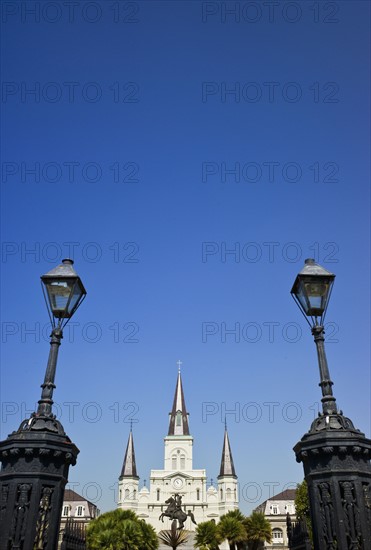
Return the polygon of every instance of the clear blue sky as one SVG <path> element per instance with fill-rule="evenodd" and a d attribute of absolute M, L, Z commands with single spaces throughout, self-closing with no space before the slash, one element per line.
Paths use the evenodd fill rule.
<path fill-rule="evenodd" d="M 304 477 L 291 449 L 311 425 L 320 397 L 316 352 L 309 329 L 288 292 L 306 257 L 314 257 L 337 276 L 328 313 L 327 352 L 337 403 L 362 431 L 370 432 L 369 265 L 369 62 L 370 6 L 367 1 L 250 3 L 246 2 L 77 2 L 74 8 L 63 2 L 3 2 L 2 177 L 2 438 L 16 428 L 38 400 L 48 353 L 48 321 L 38 277 L 70 255 L 89 293 L 65 334 L 57 368 L 56 410 L 69 436 L 81 450 L 77 466 L 69 471 L 73 488 L 96 502 L 103 511 L 114 508 L 114 486 L 119 475 L 132 416 L 140 482 L 149 478 L 149 469 L 163 466 L 163 444 L 176 381 L 177 359 L 183 360 L 183 383 L 194 439 L 194 465 L 215 479 L 219 470 L 226 408 L 231 443 L 240 485 L 241 509 L 247 513 L 269 495 Z"/>

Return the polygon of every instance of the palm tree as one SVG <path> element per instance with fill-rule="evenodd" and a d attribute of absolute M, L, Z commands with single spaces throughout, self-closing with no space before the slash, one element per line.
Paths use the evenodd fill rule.
<path fill-rule="evenodd" d="M 96 550 L 100 549 L 111 550 L 120 550 L 121 546 L 121 542 L 119 533 L 114 529 L 112 529 L 112 524 L 107 520 L 102 520 L 99 525 L 95 524 L 95 526 L 92 521 L 88 526 L 86 539 L 89 550 Z"/>
<path fill-rule="evenodd" d="M 223 540 L 227 539 L 229 544 L 230 550 L 236 550 L 236 546 L 246 540 L 246 531 L 245 527 L 241 521 L 229 513 L 221 516 L 220 521 L 217 527 L 219 534 Z"/>
<path fill-rule="evenodd" d="M 158 537 L 165 545 L 170 547 L 174 550 L 183 545 L 187 543 L 189 538 L 189 533 L 188 531 L 173 529 L 169 530 L 163 530 L 159 532 Z"/>
<path fill-rule="evenodd" d="M 120 530 L 122 539 L 121 544 L 120 550 L 140 550 L 143 542 L 143 536 L 140 527 L 136 521 L 130 520 L 123 520 Z"/>
<path fill-rule="evenodd" d="M 244 524 L 246 529 L 246 537 L 248 544 L 249 550 L 257 550 L 263 546 L 264 542 L 271 543 L 272 533 L 271 526 L 269 522 L 266 518 L 263 513 L 257 512 L 253 512 L 250 517 L 249 517 L 244 520 Z"/>
<path fill-rule="evenodd" d="M 89 549 L 94 550 L 123 550 L 130 547 L 134 550 L 139 550 L 142 537 L 140 530 L 134 519 L 128 519 L 128 514 L 118 509 L 104 514 L 90 523 L 87 530 L 87 541 Z"/>
<path fill-rule="evenodd" d="M 116 517 L 118 517 L 122 520 L 128 519 L 127 520 L 137 521 L 138 519 L 138 517 L 134 511 L 129 509 L 127 510 L 117 509 L 113 511 L 110 513 L 114 513 Z"/>
<path fill-rule="evenodd" d="M 229 511 L 224 515 L 225 517 L 234 518 L 240 522 L 244 527 L 244 522 L 246 518 L 239 509 L 234 509 L 236 510 L 231 510 Z M 236 544 L 237 550 L 244 550 L 246 547 L 246 541 L 247 540 L 243 539 L 242 540 L 236 541 L 235 546 Z"/>
<path fill-rule="evenodd" d="M 240 521 L 243 522 L 246 518 L 239 509 L 234 509 L 236 510 L 232 510 L 228 511 L 224 516 L 221 517 L 231 517 L 235 518 Z"/>
<path fill-rule="evenodd" d="M 219 550 L 219 546 L 218 546 L 222 539 L 221 538 L 215 521 L 211 521 L 199 523 L 196 529 L 195 540 L 194 546 L 202 550 Z"/>
<path fill-rule="evenodd" d="M 159 544 L 156 532 L 154 528 L 143 520 L 139 520 L 139 524 L 142 534 L 142 541 L 141 545 L 140 550 L 155 550 L 158 548 Z"/>
<path fill-rule="evenodd" d="M 90 522 L 87 531 L 87 542 L 89 550 L 156 550 L 158 547 L 158 541 L 154 529 L 138 518 L 134 511 L 117 509 L 101 515 L 100 517 Z"/>

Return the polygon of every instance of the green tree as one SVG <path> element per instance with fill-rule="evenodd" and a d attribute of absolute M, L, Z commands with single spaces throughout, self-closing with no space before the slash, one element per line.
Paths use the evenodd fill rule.
<path fill-rule="evenodd" d="M 249 517 L 244 520 L 244 524 L 246 529 L 246 537 L 248 545 L 249 550 L 257 550 L 264 546 L 264 542 L 271 543 L 272 533 L 271 526 L 269 522 L 266 518 L 263 513 L 257 512 L 253 512 Z"/>
<path fill-rule="evenodd" d="M 309 499 L 307 483 L 304 479 L 303 482 L 297 485 L 296 490 L 295 501 L 295 505 L 296 515 L 297 519 L 305 519 L 309 518 L 310 511 L 309 508 Z"/>
<path fill-rule="evenodd" d="M 243 522 L 246 518 L 239 509 L 234 509 L 236 510 L 232 510 L 228 511 L 224 516 L 221 517 L 230 517 L 234 518 L 243 523 Z"/>
<path fill-rule="evenodd" d="M 199 523 L 196 529 L 195 540 L 194 546 L 202 550 L 219 550 L 219 544 L 222 540 L 217 527 L 216 523 L 213 521 L 208 521 L 206 522 Z"/>
<path fill-rule="evenodd" d="M 136 514 L 133 510 L 126 510 L 119 509 L 112 511 L 112 512 L 122 519 L 126 519 L 134 521 L 138 521 L 138 518 Z"/>
<path fill-rule="evenodd" d="M 245 527 L 240 519 L 239 519 L 229 512 L 225 515 L 221 516 L 220 521 L 217 527 L 221 540 L 228 540 L 230 550 L 236 550 L 236 547 L 240 546 L 242 542 L 246 540 L 246 531 Z"/>
<path fill-rule="evenodd" d="M 298 520 L 304 520 L 306 524 L 310 540 L 313 543 L 312 527 L 310 515 L 309 499 L 307 483 L 304 479 L 303 482 L 297 485 L 296 489 L 295 502 L 295 506 L 296 516 Z"/>
<path fill-rule="evenodd" d="M 148 524 L 143 520 L 139 520 L 139 525 L 141 529 L 142 535 L 142 539 L 143 539 L 140 550 L 156 550 L 159 545 L 158 538 L 155 530 L 152 526 Z"/>
<path fill-rule="evenodd" d="M 142 531 L 139 525 L 136 521 L 130 520 L 124 520 L 120 526 L 121 538 L 121 550 L 139 550 L 141 549 L 143 541 L 143 536 Z"/>
<path fill-rule="evenodd" d="M 100 517 L 92 521 L 87 528 L 87 543 L 89 550 L 156 550 L 158 547 L 158 540 L 154 529 L 136 516 L 134 511 L 117 509 L 101 515 Z"/>

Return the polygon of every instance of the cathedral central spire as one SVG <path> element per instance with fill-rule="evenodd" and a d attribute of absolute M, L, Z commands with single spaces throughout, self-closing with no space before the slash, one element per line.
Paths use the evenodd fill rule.
<path fill-rule="evenodd" d="M 181 362 L 178 360 L 178 374 L 175 392 L 172 409 L 170 416 L 168 436 L 181 435 L 190 435 L 189 429 L 188 418 L 188 414 L 186 408 L 182 384 L 181 374 L 180 370 L 180 366 Z"/>

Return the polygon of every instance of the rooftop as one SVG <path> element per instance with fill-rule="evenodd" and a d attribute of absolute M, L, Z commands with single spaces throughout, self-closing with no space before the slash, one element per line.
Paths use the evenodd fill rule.
<path fill-rule="evenodd" d="M 296 489 L 286 489 L 286 490 L 276 495 L 275 495 L 268 499 L 266 500 L 295 500 L 296 493 Z"/>
<path fill-rule="evenodd" d="M 64 502 L 86 502 L 88 506 L 90 515 L 92 517 L 94 517 L 100 513 L 96 505 L 85 498 L 74 491 L 70 489 L 66 489 L 64 493 L 63 503 Z"/>

